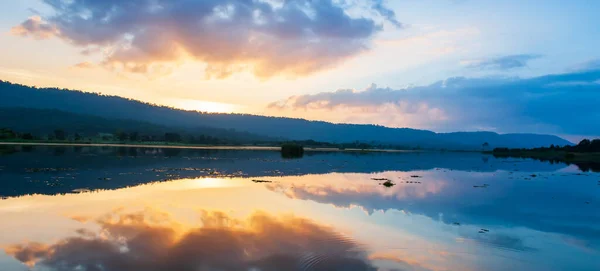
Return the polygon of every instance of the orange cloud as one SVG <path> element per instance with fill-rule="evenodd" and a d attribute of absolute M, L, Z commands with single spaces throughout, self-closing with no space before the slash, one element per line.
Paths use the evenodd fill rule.
<path fill-rule="evenodd" d="M 81 62 L 74 65 L 73 68 L 84 69 L 90 69 L 95 67 L 96 66 L 92 63 L 88 62 Z"/>
<path fill-rule="evenodd" d="M 41 38 L 57 37 L 75 46 L 82 47 L 85 54 L 102 51 L 106 54 L 102 64 L 110 69 L 135 73 L 146 73 L 159 67 L 167 67 L 189 58 L 209 65 L 205 73 L 208 77 L 223 78 L 241 70 L 248 70 L 258 77 L 267 78 L 277 75 L 303 76 L 336 66 L 345 60 L 367 50 L 374 35 L 382 29 L 382 25 L 373 18 L 349 16 L 347 11 L 350 7 L 331 0 L 316 1 L 304 0 L 279 2 L 234 0 L 230 1 L 189 1 L 183 0 L 161 1 L 139 1 L 134 4 L 124 1 L 89 1 L 77 0 L 66 2 L 62 1 L 44 0 L 57 14 L 44 19 L 38 15 L 13 28 L 13 34 Z M 360 5 L 369 9 L 367 13 L 401 27 L 394 13 L 377 0 L 362 0 L 371 5 Z"/>
<path fill-rule="evenodd" d="M 56 26 L 52 25 L 45 21 L 39 16 L 36 15 L 31 17 L 19 25 L 12 28 L 10 32 L 11 34 L 21 36 L 31 36 L 37 39 L 47 39 L 60 34 L 59 30 Z"/>
<path fill-rule="evenodd" d="M 310 220 L 291 216 L 273 216 L 263 213 L 256 213 L 245 219 L 236 219 L 220 212 L 202 212 L 201 216 L 202 226 L 186 226 L 172 220 L 169 215 L 150 211 L 127 214 L 110 214 L 97 221 L 101 229 L 96 235 L 87 231 L 78 231 L 79 236 L 66 238 L 50 245 L 35 243 L 13 245 L 4 251 L 28 266 L 41 266 L 52 269 L 73 270 L 77 267 L 83 270 L 103 270 L 107 271 L 130 270 L 268 270 L 376 270 L 369 261 L 364 252 L 357 243 L 337 233 L 331 228 L 320 225 Z"/>

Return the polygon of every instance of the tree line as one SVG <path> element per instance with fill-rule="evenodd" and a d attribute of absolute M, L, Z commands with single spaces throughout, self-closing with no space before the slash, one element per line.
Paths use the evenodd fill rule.
<path fill-rule="evenodd" d="M 239 141 L 202 134 L 197 135 L 191 134 L 184 134 L 176 132 L 168 132 L 156 134 L 145 134 L 137 131 L 127 132 L 120 130 L 113 133 L 96 133 L 92 135 L 75 132 L 70 133 L 63 129 L 56 129 L 52 132 L 46 134 L 40 135 L 33 134 L 28 132 L 22 133 L 6 128 L 0 128 L 0 140 L 4 140 L 15 141 L 19 140 L 26 141 L 49 141 L 72 142 L 90 143 L 95 142 L 111 142 L 130 143 L 157 142 L 208 145 L 243 145 Z M 296 140 L 292 141 L 282 140 L 255 140 L 248 142 L 244 142 L 245 144 L 265 146 L 278 146 L 288 143 L 306 147 L 325 148 L 352 149 L 371 149 L 398 148 L 398 146 L 387 145 L 372 143 L 371 144 L 357 141 L 345 143 L 339 143 L 323 142 L 312 140 Z"/>
<path fill-rule="evenodd" d="M 572 145 L 558 146 L 552 145 L 548 147 L 544 147 L 528 149 L 520 149 L 496 148 L 492 151 L 496 153 L 515 152 L 563 152 L 586 153 L 591 153 L 600 152 L 600 139 L 592 139 L 594 140 L 587 139 L 583 139 L 576 145 Z"/>
<path fill-rule="evenodd" d="M 89 142 L 93 141 L 116 142 L 160 142 L 179 143 L 202 144 L 238 144 L 237 142 L 203 134 L 197 135 L 185 135 L 175 132 L 166 132 L 163 134 L 145 134 L 135 131 L 131 132 L 117 131 L 114 133 L 99 133 L 92 136 L 88 136 L 78 133 L 69 133 L 62 129 L 56 129 L 51 133 L 44 135 L 35 135 L 28 132 L 20 133 L 7 128 L 0 128 L 0 140 L 49 141 L 60 141 Z"/>

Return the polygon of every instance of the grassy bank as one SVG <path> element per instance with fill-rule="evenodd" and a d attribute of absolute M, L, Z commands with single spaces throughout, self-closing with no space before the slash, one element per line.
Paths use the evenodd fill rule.
<path fill-rule="evenodd" d="M 529 150 L 515 149 L 509 150 L 503 149 L 505 150 L 497 150 L 486 152 L 497 158 L 528 158 L 551 163 L 565 163 L 569 165 L 574 164 L 582 170 L 588 172 L 586 171 L 600 172 L 600 152 L 576 152 L 560 150 L 547 150 L 543 151 L 537 150 Z"/>
<path fill-rule="evenodd" d="M 530 149 L 520 149 L 496 148 L 490 153 L 497 157 L 508 157 L 531 158 L 546 161 L 551 161 L 573 163 L 583 163 L 600 165 L 600 139 L 595 139 L 591 140 L 587 139 L 583 139 L 576 145 L 556 146 L 552 145 L 548 147 L 542 147 Z"/>
<path fill-rule="evenodd" d="M 14 139 L 1 139 L 0 143 L 9 144 L 26 144 L 41 145 L 45 144 L 68 145 L 107 145 L 148 146 L 181 146 L 183 147 L 188 146 L 192 147 L 211 146 L 220 146 L 222 145 L 208 144 L 196 144 L 180 142 L 152 141 L 122 141 L 100 140 L 45 140 L 47 139 L 40 140 L 36 139 L 32 140 Z M 226 146 L 246 146 L 241 144 L 232 144 Z"/>
<path fill-rule="evenodd" d="M 496 151 L 486 152 L 498 157 L 507 157 L 528 158 L 532 158 L 542 160 L 549 160 L 569 162 L 596 162 L 600 163 L 600 153 L 582 153 L 562 151 L 544 151 L 546 152 L 539 151 L 519 150 L 511 151 Z"/>

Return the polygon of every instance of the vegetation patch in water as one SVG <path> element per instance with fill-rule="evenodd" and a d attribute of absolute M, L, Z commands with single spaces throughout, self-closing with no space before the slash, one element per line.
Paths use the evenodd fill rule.
<path fill-rule="evenodd" d="M 386 187 L 391 187 L 395 185 L 395 183 L 391 182 L 393 181 L 388 180 L 383 183 L 381 184 Z"/>
<path fill-rule="evenodd" d="M 372 180 L 381 181 L 391 181 L 387 178 L 371 178 Z"/>
<path fill-rule="evenodd" d="M 261 180 L 255 179 L 251 181 L 255 182 L 253 183 L 272 183 L 272 181 L 265 180 Z"/>
<path fill-rule="evenodd" d="M 304 147 L 301 145 L 293 143 L 286 143 L 281 146 L 281 154 L 283 158 L 299 158 L 303 157 L 304 151 Z"/>

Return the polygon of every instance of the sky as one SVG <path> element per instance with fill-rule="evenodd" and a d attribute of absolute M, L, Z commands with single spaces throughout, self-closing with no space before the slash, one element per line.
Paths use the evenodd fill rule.
<path fill-rule="evenodd" d="M 584 137 L 600 136 L 600 108 L 595 105 L 600 98 L 600 36 L 599 1 L 519 0 L 490 1 L 485 0 L 142 0 L 24 0 L 0 2 L 0 33 L 0 79 L 28 85 L 60 87 L 120 96 L 190 110 L 260 114 L 349 123 L 364 123 L 432 130 L 438 132 L 487 130 L 502 133 L 545 133 L 558 135 L 574 140 Z"/>

